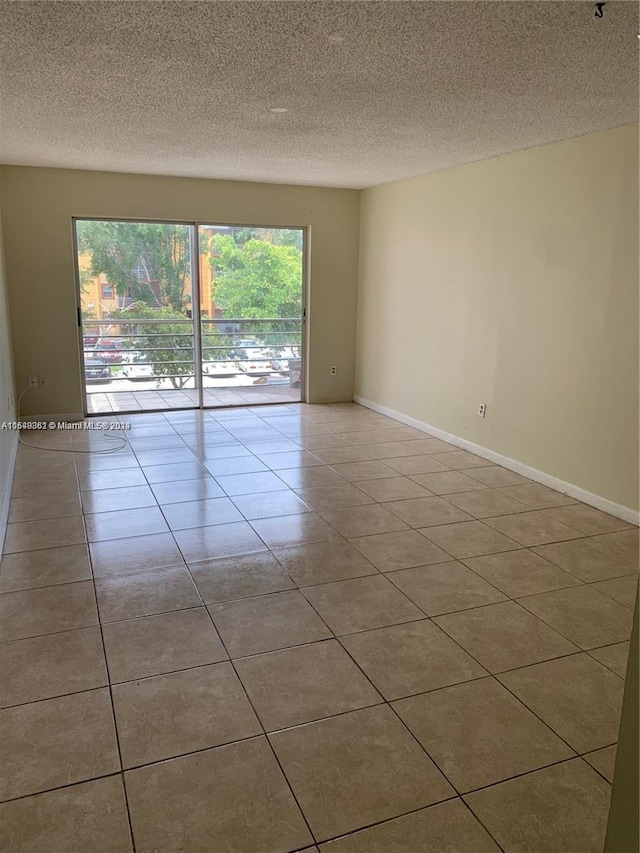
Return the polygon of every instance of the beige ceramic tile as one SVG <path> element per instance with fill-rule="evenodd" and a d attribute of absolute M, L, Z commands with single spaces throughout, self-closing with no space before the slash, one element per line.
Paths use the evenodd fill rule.
<path fill-rule="evenodd" d="M 499 849 L 480 823 L 458 798 L 368 828 L 320 846 L 321 853 L 397 853 L 417 853 L 421 851 L 448 851 L 459 853 L 499 853 Z"/>
<path fill-rule="evenodd" d="M 450 561 L 451 556 L 414 530 L 408 530 L 399 532 L 382 534 L 352 539 L 352 544 L 377 568 L 381 571 L 388 571 L 441 562 Z"/>
<path fill-rule="evenodd" d="M 113 686 L 113 697 L 117 729 L 124 768 L 129 768 L 220 745 L 260 734 L 262 730 L 233 668 L 230 663 L 218 663 Z"/>
<path fill-rule="evenodd" d="M 468 470 L 462 469 L 464 474 L 465 473 L 487 486 L 493 488 L 532 484 L 529 479 L 520 475 L 515 472 L 497 465 L 489 465 L 484 467 L 478 467 Z"/>
<path fill-rule="evenodd" d="M 377 574 L 377 569 L 352 545 L 346 541 L 337 539 L 322 543 L 308 544 L 296 547 L 276 550 L 274 554 L 278 561 L 299 587 Z"/>
<path fill-rule="evenodd" d="M 208 606 L 209 610 L 227 648 L 232 658 L 250 655 L 308 643 L 332 637 L 331 633 L 300 592 L 294 590 Z"/>
<path fill-rule="evenodd" d="M 443 462 L 439 461 L 435 455 L 429 455 L 421 454 L 417 456 L 413 456 L 387 459 L 385 463 L 396 471 L 404 475 L 411 475 L 432 473 L 445 472 L 451 470 Z"/>
<path fill-rule="evenodd" d="M 183 462 L 172 464 L 167 464 L 147 466 L 143 466 L 142 470 L 147 481 L 151 484 L 163 483 L 208 477 L 210 476 L 206 468 L 198 462 L 194 460 L 193 462 Z"/>
<path fill-rule="evenodd" d="M 202 601 L 185 566 L 159 568 L 153 571 L 96 579 L 96 589 L 100 618 L 103 623 L 116 621 L 199 606 Z"/>
<path fill-rule="evenodd" d="M 173 671 L 218 662 L 226 659 L 227 655 L 205 609 L 196 608 L 103 625 L 103 633 L 111 683 L 122 682 Z"/>
<path fill-rule="evenodd" d="M 98 619 L 93 586 L 89 580 L 73 583 L 5 593 L 0 596 L 0 641 L 25 638 L 84 627 L 89 627 L 98 624 Z"/>
<path fill-rule="evenodd" d="M 485 519 L 485 523 L 526 547 L 538 546 L 550 543 L 579 538 L 584 535 L 551 518 L 546 512 L 534 511 Z"/>
<path fill-rule="evenodd" d="M 183 557 L 186 562 L 195 562 L 247 553 L 257 552 L 266 550 L 265 544 L 252 528 L 246 520 L 232 523 L 174 531 L 174 537 Z"/>
<path fill-rule="evenodd" d="M 574 752 L 541 721 L 494 679 L 485 678 L 393 702 L 393 707 L 456 789 L 462 793 L 477 789 L 573 756 Z"/>
<path fill-rule="evenodd" d="M 372 460 L 376 456 L 367 448 L 341 445 L 343 446 L 318 448 L 313 450 L 313 454 L 320 460 L 329 465 Z"/>
<path fill-rule="evenodd" d="M 94 470 L 90 469 L 78 472 L 78 478 L 81 490 L 85 491 L 115 488 L 122 488 L 134 486 L 143 486 L 147 485 L 147 481 L 141 469 L 137 468 L 129 469 L 103 470 Z M 157 438 L 150 439 L 155 443 Z M 182 479 L 189 479 L 186 476 Z"/>
<path fill-rule="evenodd" d="M 3 757 L 0 773 L 0 800 L 10 799 L 116 772 L 120 769 L 109 690 L 103 688 L 4 709 L 0 713 L 0 751 Z"/>
<path fill-rule="evenodd" d="M 593 536 L 633 528 L 632 525 L 620 519 L 589 506 L 582 504 L 575 504 L 571 506 L 551 509 L 547 511 L 547 515 L 586 535 Z"/>
<path fill-rule="evenodd" d="M 250 597 L 294 588 L 295 584 L 272 555 L 265 551 L 257 553 L 204 561 L 190 564 L 188 568 L 205 603 L 215 603 Z"/>
<path fill-rule="evenodd" d="M 320 487 L 340 487 L 346 485 L 348 481 L 334 470 L 325 466 L 313 466 L 294 469 L 281 470 L 278 474 L 279 479 L 285 486 L 298 490 L 314 489 Z"/>
<path fill-rule="evenodd" d="M 423 618 L 423 612 L 383 576 L 378 575 L 342 581 L 305 588 L 302 592 L 331 629 L 338 635 L 351 633 Z"/>
<path fill-rule="evenodd" d="M 47 496 L 36 495 L 20 498 L 15 498 L 10 501 L 8 519 L 8 523 L 32 521 L 81 515 L 82 511 L 77 491 L 68 493 L 64 492 L 54 500 Z"/>
<path fill-rule="evenodd" d="M 359 462 L 336 464 L 331 467 L 349 482 L 356 482 L 362 480 L 370 480 L 389 477 L 394 477 L 398 474 L 394 469 L 379 461 L 365 461 Z"/>
<path fill-rule="evenodd" d="M 637 560 L 606 545 L 596 539 L 584 538 L 571 541 L 546 545 L 534 549 L 537 554 L 552 562 L 581 580 L 587 582 L 593 582 L 622 576 L 637 571 Z"/>
<path fill-rule="evenodd" d="M 524 666 L 579 651 L 577 647 L 515 602 L 504 602 L 434 618 L 435 622 L 481 664 L 491 672 L 499 672 Z"/>
<path fill-rule="evenodd" d="M 0 576 L 0 592 L 6 592 L 91 579 L 91 571 L 87 545 L 72 545 L 54 548 L 3 555 Z"/>
<path fill-rule="evenodd" d="M 86 540 L 83 520 L 81 516 L 72 516 L 64 518 L 45 519 L 36 521 L 15 522 L 7 525 L 4 547 L 4 554 L 80 544 L 83 544 Z"/>
<path fill-rule="evenodd" d="M 0 707 L 21 704 L 101 687 L 108 683 L 100 628 L 86 628 L 50 635 L 6 642 L 2 647 L 0 658 Z"/>
<path fill-rule="evenodd" d="M 465 800 L 505 851 L 561 851 L 565 853 L 603 853 L 611 786 L 581 759 L 577 758 L 500 784 L 466 796 Z"/>
<path fill-rule="evenodd" d="M 197 851 L 272 851 L 279 853 L 303 848 L 313 841 L 281 771 L 265 739 L 257 738 L 205 751 L 126 772 L 125 780 L 137 853 Z"/>
<path fill-rule="evenodd" d="M 398 501 L 413 498 L 428 497 L 431 493 L 423 487 L 407 477 L 391 477 L 367 481 L 358 481 L 358 488 L 377 501 Z"/>
<path fill-rule="evenodd" d="M 225 493 L 213 478 L 202 478 L 202 479 L 178 481 L 169 483 L 152 484 L 151 489 L 159 504 L 172 504 L 187 501 L 206 500 L 225 496 Z"/>
<path fill-rule="evenodd" d="M 85 513 L 99 513 L 155 506 L 157 502 L 154 495 L 149 486 L 136 486 L 122 489 L 118 488 L 81 492 L 83 509 Z"/>
<path fill-rule="evenodd" d="M 443 462 L 449 467 L 453 469 L 470 469 L 478 467 L 493 466 L 490 461 L 464 450 L 451 450 L 446 452 L 438 453 L 436 459 Z"/>
<path fill-rule="evenodd" d="M 624 642 L 594 649 L 589 650 L 589 654 L 604 665 L 622 678 L 626 678 L 626 673 L 629 654 L 630 642 Z"/>
<path fill-rule="evenodd" d="M 575 500 L 552 489 L 537 483 L 530 483 L 528 484 L 504 487 L 500 489 L 502 493 L 520 501 L 534 510 L 543 510 L 549 508 L 567 505 L 576 503 Z"/>
<path fill-rule="evenodd" d="M 423 535 L 450 554 L 453 558 L 460 559 L 513 550 L 519 547 L 518 543 L 480 521 L 468 521 L 438 526 L 428 527 L 420 531 Z"/>
<path fill-rule="evenodd" d="M 338 533 L 314 511 L 300 514 L 253 520 L 251 525 L 263 542 L 271 549 L 279 548 L 307 543 L 322 542 L 333 539 L 340 538 Z"/>
<path fill-rule="evenodd" d="M 228 496 L 233 497 L 237 495 L 264 493 L 269 493 L 287 489 L 287 486 L 279 476 L 270 471 L 232 475 L 216 477 L 216 480 Z M 290 469 L 294 471 L 307 470 L 309 469 Z"/>
<path fill-rule="evenodd" d="M 151 535 L 105 541 L 91 544 L 90 549 L 93 571 L 96 578 L 130 573 L 183 564 L 183 558 L 173 536 L 169 533 Z"/>
<path fill-rule="evenodd" d="M 67 851 L 90 851 L 94 853 L 131 853 L 132 849 L 124 792 L 121 777 L 111 776 L 12 801 L 0 805 L 0 848 L 13 853 L 63 853 Z"/>
<path fill-rule="evenodd" d="M 374 499 L 370 497 L 359 488 L 343 481 L 341 485 L 317 486 L 298 490 L 297 495 L 317 511 L 335 508 L 370 504 L 374 504 Z M 389 482 L 385 480 L 375 482 Z"/>
<path fill-rule="evenodd" d="M 634 568 L 638 570 L 639 554 L 639 536 L 638 531 L 635 527 L 634 529 L 600 535 L 594 540 L 609 547 L 610 547 L 634 561 Z"/>
<path fill-rule="evenodd" d="M 579 580 L 526 548 L 508 552 L 463 559 L 464 564 L 510 597 L 515 597 L 539 593 L 561 588 L 579 585 Z"/>
<path fill-rule="evenodd" d="M 635 574 L 625 577 L 608 580 L 593 584 L 593 588 L 606 595 L 627 607 L 633 608 L 636 599 L 638 587 L 638 575 Z"/>
<path fill-rule="evenodd" d="M 388 701 L 481 677 L 487 674 L 483 668 L 431 621 L 423 620 L 349 635 L 341 638 L 342 644 Z"/>
<path fill-rule="evenodd" d="M 214 478 L 221 476 L 259 472 L 268 470 L 268 466 L 251 454 L 250 456 L 208 459 L 204 465 Z"/>
<path fill-rule="evenodd" d="M 421 455 L 419 451 L 408 447 L 406 441 L 397 441 L 393 442 L 385 442 L 370 444 L 366 446 L 374 458 L 381 460 L 386 460 L 394 458 L 405 458 L 413 456 Z"/>
<path fill-rule="evenodd" d="M 447 501 L 437 496 L 394 501 L 384 504 L 388 509 L 413 528 L 441 525 L 456 522 L 472 520 L 471 516 L 457 508 Z"/>
<path fill-rule="evenodd" d="M 530 509 L 525 505 L 503 494 L 499 490 L 492 488 L 446 495 L 447 501 L 474 517 L 480 519 L 520 512 L 526 512 Z"/>
<path fill-rule="evenodd" d="M 218 525 L 238 521 L 244 521 L 243 516 L 229 498 L 215 498 L 198 501 L 183 502 L 162 506 L 162 512 L 171 530 L 181 530 L 199 527 Z"/>
<path fill-rule="evenodd" d="M 606 779 L 611 783 L 613 780 L 617 747 L 614 745 L 584 755 L 583 758 Z"/>
<path fill-rule="evenodd" d="M 453 452 L 457 450 L 455 446 L 436 438 L 428 437 L 424 437 L 409 442 L 410 446 L 421 453 L 427 454 L 449 452 Z"/>
<path fill-rule="evenodd" d="M 169 529 L 162 513 L 158 507 L 146 507 L 135 509 L 130 509 L 86 515 L 85 519 L 88 541 L 92 542 L 146 535 L 158 534 L 169 531 Z"/>
<path fill-rule="evenodd" d="M 308 512 L 312 508 L 292 491 L 279 491 L 273 493 L 253 495 L 237 496 L 232 500 L 244 517 L 250 520 Z"/>
<path fill-rule="evenodd" d="M 341 508 L 322 511 L 321 515 L 333 528 L 346 537 L 355 537 L 385 533 L 408 529 L 408 525 L 401 520 L 397 516 L 378 504 Z"/>
<path fill-rule="evenodd" d="M 631 631 L 632 611 L 587 585 L 580 586 L 526 597 L 518 600 L 520 604 L 583 649 L 594 648 L 627 640 Z"/>
<path fill-rule="evenodd" d="M 297 450 L 286 453 L 282 452 L 270 454 L 265 454 L 260 456 L 261 461 L 270 469 L 274 471 L 321 465 L 323 464 L 321 460 L 311 453 L 303 450 Z"/>
<path fill-rule="evenodd" d="M 477 490 L 487 488 L 477 480 L 459 471 L 448 470 L 442 472 L 419 474 L 412 475 L 412 479 L 430 491 L 437 495 L 445 495 L 451 493 L 459 493 L 465 491 Z"/>
<path fill-rule="evenodd" d="M 502 674 L 498 679 L 574 749 L 581 753 L 609 745 L 617 740 L 624 683 L 620 678 L 586 654 L 576 654 Z"/>
<path fill-rule="evenodd" d="M 418 567 L 393 572 L 387 577 L 396 585 L 429 616 L 453 612 L 506 600 L 506 596 L 466 567 L 456 561 L 429 566 Z"/>
<path fill-rule="evenodd" d="M 270 739 L 286 775 L 317 840 L 323 840 L 388 819 L 448 798 L 455 794 L 447 782 L 387 705 L 352 712 L 270 735 Z"/>
<path fill-rule="evenodd" d="M 256 711 L 267 731 L 273 731 L 364 707 L 382 703 L 382 698 L 336 640 L 329 640 L 246 658 L 236 661 L 236 669 Z"/>

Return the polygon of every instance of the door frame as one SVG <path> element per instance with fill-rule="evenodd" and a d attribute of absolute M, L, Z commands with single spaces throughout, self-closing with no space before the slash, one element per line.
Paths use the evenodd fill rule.
<path fill-rule="evenodd" d="M 191 251 L 191 285 L 192 323 L 194 347 L 194 382 L 199 404 L 178 409 L 145 409 L 144 413 L 172 411 L 214 410 L 220 408 L 244 408 L 247 404 L 231 404 L 224 406 L 205 406 L 203 396 L 202 347 L 202 333 L 200 295 L 199 226 L 212 226 L 302 231 L 301 320 L 301 354 L 300 403 L 307 403 L 308 371 L 308 296 L 310 288 L 310 225 L 248 224 L 244 222 L 226 222 L 203 220 L 186 220 L 144 217 L 84 216 L 71 216 L 71 223 L 76 305 L 77 340 L 84 415 L 89 417 L 84 357 L 84 350 L 81 291 L 77 233 L 77 222 L 82 221 L 150 223 L 188 226 L 192 228 Z M 284 405 L 281 403 L 258 403 L 257 406 Z M 134 410 L 114 413 L 126 415 L 138 413 Z"/>

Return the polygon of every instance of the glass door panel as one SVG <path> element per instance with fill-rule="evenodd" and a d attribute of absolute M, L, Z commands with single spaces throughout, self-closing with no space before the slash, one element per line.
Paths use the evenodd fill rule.
<path fill-rule="evenodd" d="M 203 406 L 248 405 L 279 402 L 297 402 L 301 400 L 303 375 L 303 277 L 304 229 L 258 228 L 217 225 L 198 225 Z"/>
<path fill-rule="evenodd" d="M 199 371 L 195 372 L 192 261 L 194 226 L 174 223 L 76 220 L 76 236 L 81 332 L 86 409 L 87 414 L 192 408 L 199 405 Z"/>

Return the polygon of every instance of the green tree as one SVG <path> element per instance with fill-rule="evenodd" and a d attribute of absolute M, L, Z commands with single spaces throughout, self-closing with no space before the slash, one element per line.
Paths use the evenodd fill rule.
<path fill-rule="evenodd" d="M 227 317 L 256 318 L 299 317 L 301 310 L 302 255 L 294 245 L 275 245 L 264 240 L 250 239 L 241 246 L 237 245 L 233 237 L 229 235 L 215 237 L 216 255 L 212 258 L 215 271 L 214 297 L 216 304 Z"/>
<path fill-rule="evenodd" d="M 168 308 L 183 314 L 190 303 L 190 231 L 188 226 L 176 224 L 79 220 L 77 224 L 78 249 L 81 254 L 88 254 L 90 259 L 90 275 L 95 276 L 104 273 L 109 283 L 113 285 L 124 306 L 124 298 L 128 297 L 153 307 Z"/>
<path fill-rule="evenodd" d="M 179 389 L 183 388 L 194 374 L 194 356 L 192 330 L 189 322 L 176 322 L 185 320 L 185 315 L 174 311 L 170 308 L 155 308 L 137 302 L 124 311 L 112 312 L 109 319 L 123 321 L 119 328 L 125 343 L 125 349 L 140 353 L 143 363 L 152 364 L 153 377 L 169 379 L 174 388 Z M 172 320 L 176 323 L 145 323 L 145 320 Z"/>

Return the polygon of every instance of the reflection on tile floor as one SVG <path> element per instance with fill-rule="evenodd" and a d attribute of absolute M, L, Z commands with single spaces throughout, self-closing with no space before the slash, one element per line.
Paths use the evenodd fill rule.
<path fill-rule="evenodd" d="M 47 450 L 20 446 L 0 580 L 0 849 L 54 853 L 139 853 L 232 850 L 236 853 L 378 853 L 454 849 L 471 853 L 528 849 L 548 853 L 602 853 L 638 564 L 638 532 L 632 526 L 386 417 L 349 403 L 120 415 L 126 446 L 112 453 L 82 452 L 119 445 L 96 432 L 29 433 L 24 439 Z"/>

